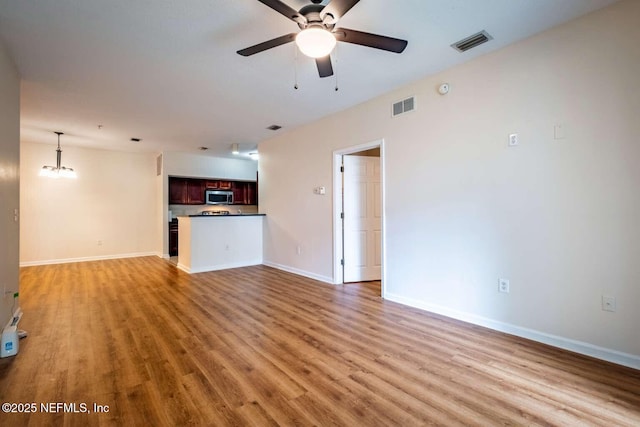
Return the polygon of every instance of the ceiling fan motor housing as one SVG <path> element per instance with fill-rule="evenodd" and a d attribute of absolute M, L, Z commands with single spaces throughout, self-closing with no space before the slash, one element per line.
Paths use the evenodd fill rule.
<path fill-rule="evenodd" d="M 334 17 L 330 14 L 325 15 L 324 20 L 321 16 L 321 11 L 326 7 L 318 4 L 314 4 L 308 5 L 300 9 L 299 14 L 305 17 L 307 23 L 298 22 L 299 28 L 304 30 L 306 28 L 313 25 L 313 24 L 322 26 L 329 31 L 333 29 L 335 25 L 334 21 L 335 21 Z"/>

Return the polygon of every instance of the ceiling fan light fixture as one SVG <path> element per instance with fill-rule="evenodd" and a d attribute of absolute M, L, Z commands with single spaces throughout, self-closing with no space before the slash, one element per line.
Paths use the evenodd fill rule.
<path fill-rule="evenodd" d="M 321 26 L 311 26 L 298 33 L 295 40 L 298 47 L 302 53 L 311 58 L 321 58 L 330 54 L 337 42 L 335 37 L 332 33 Z"/>

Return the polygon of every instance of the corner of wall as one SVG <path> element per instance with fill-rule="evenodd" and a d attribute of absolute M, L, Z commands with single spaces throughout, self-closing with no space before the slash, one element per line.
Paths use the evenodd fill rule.
<path fill-rule="evenodd" d="M 0 39 L 0 94 L 0 134 L 2 139 L 0 145 L 0 193 L 2 197 L 0 205 L 0 229 L 5 230 L 6 234 L 0 237 L 0 291 L 4 293 L 0 299 L 0 327 L 10 320 L 14 306 L 14 298 L 7 298 L 4 292 L 15 293 L 19 291 L 19 209 L 20 127 L 20 76 L 13 62 Z"/>

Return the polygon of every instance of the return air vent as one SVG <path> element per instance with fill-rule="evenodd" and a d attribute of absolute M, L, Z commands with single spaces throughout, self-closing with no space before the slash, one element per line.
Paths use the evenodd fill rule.
<path fill-rule="evenodd" d="M 413 96 L 403 100 L 393 103 L 392 108 L 392 116 L 395 117 L 402 114 L 415 110 L 416 105 L 415 100 L 415 96 Z"/>
<path fill-rule="evenodd" d="M 460 52 L 465 52 L 486 42 L 494 38 L 484 30 L 480 32 L 468 37 L 453 44 L 450 46 L 452 47 Z"/>

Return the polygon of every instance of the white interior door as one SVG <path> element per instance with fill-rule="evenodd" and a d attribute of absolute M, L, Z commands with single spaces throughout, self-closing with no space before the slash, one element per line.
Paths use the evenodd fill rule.
<path fill-rule="evenodd" d="M 380 157 L 372 157 L 345 155 L 343 159 L 344 170 L 343 177 L 343 238 L 344 282 L 368 281 L 381 279 L 381 224 L 382 210 L 380 181 Z"/>

